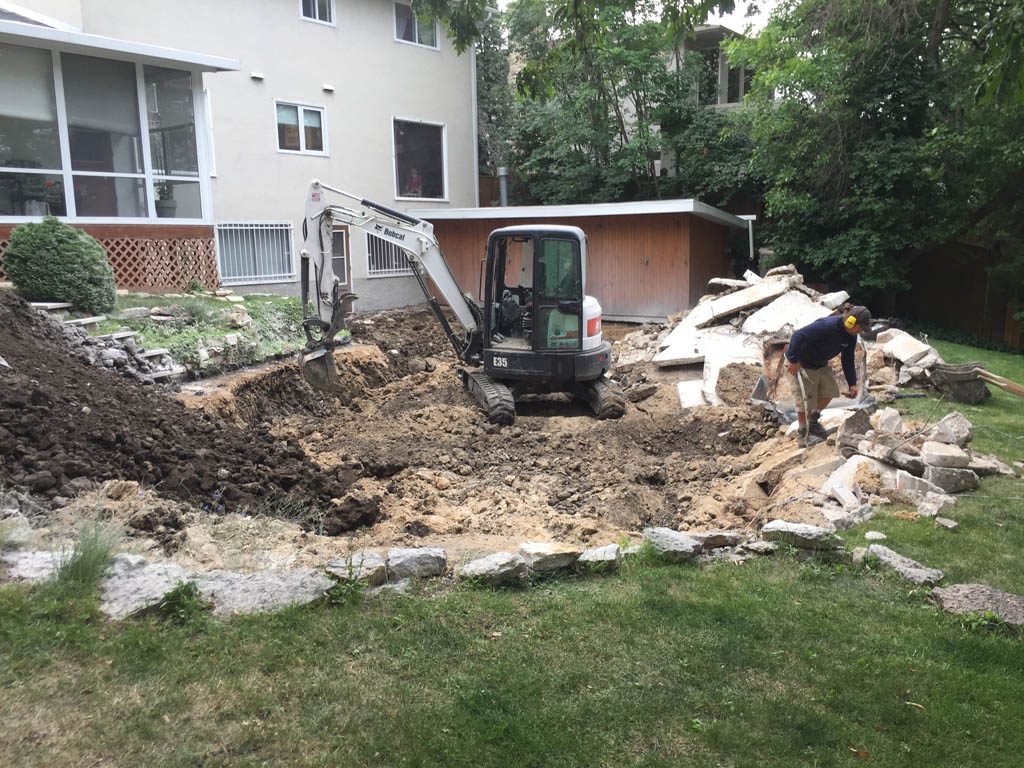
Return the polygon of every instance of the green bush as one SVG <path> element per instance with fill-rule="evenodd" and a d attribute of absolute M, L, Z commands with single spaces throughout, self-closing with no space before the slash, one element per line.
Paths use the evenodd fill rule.
<path fill-rule="evenodd" d="M 81 231 L 52 217 L 47 217 L 40 223 L 25 224 L 13 229 L 3 260 L 4 270 L 17 289 L 26 299 L 36 301 L 55 301 L 71 303 L 77 309 L 91 313 L 106 313 L 114 308 L 116 293 L 113 272 L 103 248 L 95 239 Z"/>

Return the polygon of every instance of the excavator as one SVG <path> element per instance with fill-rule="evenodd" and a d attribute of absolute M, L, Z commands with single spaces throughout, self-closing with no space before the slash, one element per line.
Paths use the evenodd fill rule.
<path fill-rule="evenodd" d="M 314 180 L 310 186 L 306 201 L 301 258 L 301 299 L 304 309 L 303 328 L 307 342 L 301 358 L 301 374 L 313 388 L 333 395 L 343 392 L 333 360 L 333 350 L 351 340 L 344 327 L 356 296 L 344 289 L 333 271 L 331 250 L 335 225 L 346 225 L 370 234 L 403 252 L 431 310 L 449 340 L 461 365 L 457 371 L 465 389 L 475 398 L 493 424 L 513 424 L 518 400 L 524 395 L 562 392 L 587 402 L 599 419 L 622 417 L 625 409 L 622 390 L 606 376 L 611 364 L 611 345 L 602 339 L 601 308 L 596 298 L 585 295 L 586 237 L 579 227 L 547 225 L 510 226 L 493 231 L 487 240 L 483 305 L 460 289 L 440 249 L 431 223 Z M 462 328 L 453 327 L 429 284 L 433 285 Z"/>

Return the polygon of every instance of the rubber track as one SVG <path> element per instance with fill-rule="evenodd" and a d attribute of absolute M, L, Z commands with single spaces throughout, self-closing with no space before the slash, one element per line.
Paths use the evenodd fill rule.
<path fill-rule="evenodd" d="M 491 423 L 503 425 L 511 425 L 515 419 L 515 401 L 511 390 L 506 386 L 492 379 L 484 373 L 467 371 L 465 381 L 466 388 L 470 391 L 487 413 L 488 419 Z"/>
<path fill-rule="evenodd" d="M 582 386 L 581 396 L 587 401 L 599 420 L 621 418 L 625 412 L 625 396 L 621 389 L 606 378 L 602 377 Z"/>

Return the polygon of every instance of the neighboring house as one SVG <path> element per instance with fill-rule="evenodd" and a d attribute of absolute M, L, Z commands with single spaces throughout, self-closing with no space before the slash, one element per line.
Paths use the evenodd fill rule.
<path fill-rule="evenodd" d="M 728 28 L 720 25 L 700 25 L 695 28 L 693 37 L 685 39 L 682 45 L 682 51 L 699 54 L 703 63 L 698 83 L 697 98 L 700 104 L 719 109 L 729 109 L 741 106 L 745 95 L 749 91 L 753 73 L 743 66 L 730 66 L 726 55 L 722 48 L 722 43 L 728 40 L 744 37 Z"/>
<path fill-rule="evenodd" d="M 313 177 L 395 208 L 414 210 L 425 205 L 475 206 L 477 202 L 474 53 L 457 54 L 438 24 L 415 19 L 407 2 L 388 0 L 240 0 L 158 2 L 150 0 L 20 0 L 22 5 L 81 31 L 149 46 L 184 47 L 216 54 L 192 65 L 194 132 L 187 131 L 188 121 L 164 120 L 160 140 L 140 141 L 138 132 L 124 134 L 151 155 L 166 151 L 161 142 L 180 131 L 191 134 L 199 161 L 188 182 L 210 192 L 199 207 L 177 171 L 166 186 L 159 169 L 144 157 L 136 210 L 94 213 L 63 211 L 74 223 L 128 224 L 142 226 L 203 224 L 215 240 L 220 282 L 241 291 L 297 293 L 302 217 L 308 184 Z M 337 232 L 335 270 L 359 296 L 362 310 L 419 303 L 423 298 L 403 256 L 370 237 Z M 157 95 L 142 66 L 138 91 L 140 103 Z M 10 43 L 11 27 L 32 25 L 1 20 L 0 44 Z M 35 220 L 42 211 L 33 207 L 19 210 L 17 220 Z M 160 198 L 173 198 L 175 213 L 161 212 Z M 32 75 L 13 79 L 21 91 Z M 0 0 L 0 8 L 19 13 L 14 5 Z M 0 211 L 0 227 L 13 222 Z M 0 133 L 5 107 L 0 99 Z M 172 145 L 169 160 L 178 161 Z"/>

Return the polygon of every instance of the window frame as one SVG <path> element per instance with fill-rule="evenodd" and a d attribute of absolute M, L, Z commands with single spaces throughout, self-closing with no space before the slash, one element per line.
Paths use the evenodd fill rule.
<path fill-rule="evenodd" d="M 366 260 L 366 279 L 370 280 L 394 278 L 402 278 L 415 276 L 414 268 L 410 262 L 407 268 L 403 269 L 380 270 L 376 271 L 371 268 L 371 238 L 378 240 L 388 248 L 392 248 L 404 255 L 408 262 L 408 257 L 404 250 L 398 246 L 371 233 L 365 232 L 364 237 Z"/>
<path fill-rule="evenodd" d="M 447 123 L 393 115 L 391 119 L 392 161 L 393 166 L 392 177 L 396 201 L 407 201 L 411 202 L 424 201 L 449 203 L 450 199 L 448 138 Z M 439 197 L 407 196 L 401 195 L 398 177 L 398 162 L 395 123 L 399 121 L 423 125 L 434 126 L 441 129 L 442 172 L 443 180 L 443 195 Z"/>
<path fill-rule="evenodd" d="M 327 105 L 286 99 L 274 99 L 273 105 L 274 125 L 274 141 L 278 153 L 292 155 L 330 157 L 327 123 Z M 279 105 L 283 106 L 296 107 L 298 111 L 300 150 L 283 149 L 280 145 L 278 114 Z M 305 134 L 303 128 L 303 114 L 305 110 L 314 110 L 319 112 L 321 117 L 321 128 L 323 139 L 323 150 L 311 150 L 305 149 Z"/>
<path fill-rule="evenodd" d="M 397 6 L 402 5 L 412 10 L 411 4 L 394 0 L 392 1 L 392 29 L 394 41 L 403 44 L 434 51 L 440 51 L 440 31 L 437 18 L 433 20 L 435 45 L 433 46 L 418 42 L 419 36 L 419 20 L 413 12 L 414 30 L 414 36 L 416 40 L 411 41 L 398 37 L 397 32 Z"/>
<path fill-rule="evenodd" d="M 83 224 L 112 224 L 119 225 L 158 224 L 162 226 L 213 225 L 213 203 L 207 140 L 207 132 L 212 129 L 203 101 L 202 84 L 202 70 L 191 68 L 183 63 L 179 66 L 164 64 L 156 65 L 189 73 L 192 81 L 192 94 L 199 170 L 197 176 L 159 176 L 153 172 L 149 150 L 149 124 L 143 68 L 151 64 L 142 58 L 122 53 L 82 51 L 60 44 L 33 44 L 27 41 L 5 41 L 8 45 L 39 49 L 47 52 L 51 58 L 62 169 L 51 174 L 62 176 L 65 199 L 65 214 L 57 217 L 63 222 Z M 143 159 L 143 171 L 139 173 L 73 170 L 71 158 L 69 119 L 66 100 L 62 56 L 68 54 L 128 63 L 134 67 L 137 105 L 140 123 L 140 147 Z M 145 216 L 124 216 L 108 215 L 86 216 L 77 214 L 73 178 L 77 177 L 131 178 L 143 181 L 146 198 Z M 157 217 L 155 184 L 163 180 L 199 183 L 200 218 Z M 0 215 L 0 225 L 13 225 L 40 221 L 40 215 Z M 22 169 L 11 166 L 2 168 L 4 172 L 46 174 L 46 169 Z"/>
<path fill-rule="evenodd" d="M 305 15 L 303 7 L 303 0 L 298 0 L 299 18 L 304 21 L 330 27 L 337 27 L 337 15 L 336 0 L 327 0 L 331 19 L 330 21 L 325 21 L 318 18 L 312 18 Z"/>

